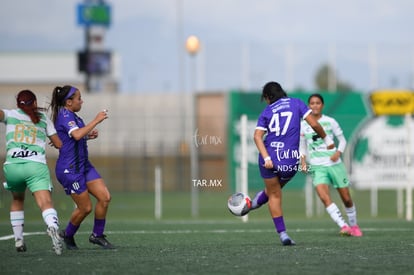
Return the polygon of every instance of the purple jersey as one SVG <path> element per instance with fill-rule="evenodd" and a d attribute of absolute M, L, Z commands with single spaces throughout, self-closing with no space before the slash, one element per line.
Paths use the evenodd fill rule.
<path fill-rule="evenodd" d="M 301 122 L 311 111 L 305 103 L 299 99 L 295 98 L 284 97 L 269 105 L 264 109 L 259 118 L 257 124 L 256 129 L 266 131 L 266 135 L 264 141 L 267 150 L 274 164 L 274 168 L 272 172 L 262 167 L 264 162 L 262 157 L 259 153 L 259 166 L 262 173 L 262 177 L 269 178 L 280 173 L 281 182 L 288 181 L 297 172 L 297 165 L 300 156 L 299 152 L 300 130 Z"/>
<path fill-rule="evenodd" d="M 82 172 L 88 162 L 87 137 L 83 138 L 78 141 L 72 138 L 71 133 L 72 131 L 85 126 L 83 120 L 73 112 L 66 109 L 62 108 L 59 112 L 57 119 L 55 123 L 55 127 L 58 135 L 62 142 L 62 147 L 60 148 L 59 155 L 56 165 L 56 171 L 66 170 L 67 172 L 76 173 Z"/>

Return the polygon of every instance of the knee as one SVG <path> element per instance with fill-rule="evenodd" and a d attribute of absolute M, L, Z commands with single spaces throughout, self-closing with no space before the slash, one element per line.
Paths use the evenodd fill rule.
<path fill-rule="evenodd" d="M 104 207 L 108 207 L 111 201 L 111 196 L 109 193 L 107 194 L 106 195 L 101 197 L 100 199 L 99 197 L 99 201 Z"/>
<path fill-rule="evenodd" d="M 86 205 L 81 206 L 83 207 L 78 207 L 79 211 L 83 213 L 84 217 L 85 216 L 89 215 L 92 211 L 92 204 L 88 204 Z"/>

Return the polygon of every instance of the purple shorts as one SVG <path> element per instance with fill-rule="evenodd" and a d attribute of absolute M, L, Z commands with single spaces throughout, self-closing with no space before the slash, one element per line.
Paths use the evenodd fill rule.
<path fill-rule="evenodd" d="M 259 155 L 258 164 L 261 176 L 261 177 L 266 179 L 271 178 L 278 177 L 281 184 L 283 186 L 293 178 L 297 172 L 299 168 L 299 161 L 295 158 L 285 159 L 282 161 L 275 161 L 272 155 L 272 161 L 274 166 L 271 170 L 264 167 L 264 161 L 260 154 Z"/>
<path fill-rule="evenodd" d="M 56 169 L 56 176 L 58 180 L 63 187 L 67 195 L 74 194 L 72 193 L 80 194 L 88 189 L 87 183 L 93 180 L 101 178 L 100 174 L 98 172 L 92 164 L 88 161 L 83 170 L 79 173 L 75 173 L 67 169 L 59 169 L 61 170 Z"/>

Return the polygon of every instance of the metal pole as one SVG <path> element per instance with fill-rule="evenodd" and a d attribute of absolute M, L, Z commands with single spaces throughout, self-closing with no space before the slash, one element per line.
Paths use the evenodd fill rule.
<path fill-rule="evenodd" d="M 155 189 L 154 187 L 155 193 L 155 217 L 157 220 L 161 219 L 162 215 L 162 187 L 161 172 L 161 168 L 158 166 L 156 166 L 155 169 Z"/>
<path fill-rule="evenodd" d="M 240 137 L 241 147 L 241 158 L 240 162 L 241 178 L 241 192 L 247 195 L 248 195 L 248 158 L 247 154 L 248 148 L 247 138 L 248 126 L 247 127 L 248 122 L 247 115 L 243 114 L 240 119 L 241 129 Z M 242 217 L 242 221 L 245 222 L 249 221 L 248 220 L 248 215 L 246 215 Z"/>
<path fill-rule="evenodd" d="M 85 65 L 86 63 L 85 70 L 85 87 L 87 92 L 90 92 L 91 87 L 90 82 L 90 78 L 91 78 L 90 74 L 89 69 L 90 49 L 90 44 L 91 40 L 90 33 L 90 28 L 91 27 L 87 26 L 85 28 L 85 39 L 86 43 L 85 48 Z"/>
<path fill-rule="evenodd" d="M 198 152 L 195 144 L 192 141 L 190 144 L 190 154 L 191 170 L 192 190 L 191 194 L 192 208 L 192 217 L 198 217 L 199 213 L 199 200 L 198 187 L 194 184 L 194 180 L 198 180 L 198 174 L 199 170 L 198 163 Z M 191 124 L 192 134 L 195 135 L 197 127 L 196 105 L 197 101 L 195 94 L 190 95 L 191 103 L 191 116 L 190 120 Z M 193 66 L 192 75 L 191 80 L 192 78 L 192 91 L 195 91 L 195 75 L 196 77 L 195 68 L 195 56 L 191 56 L 193 60 L 192 61 L 192 68 Z"/>
<path fill-rule="evenodd" d="M 412 155 L 411 148 L 411 142 L 412 138 L 411 127 L 411 113 L 407 113 L 405 117 L 407 128 L 407 148 L 406 152 L 407 152 L 406 158 L 407 166 L 407 178 L 406 199 L 406 220 L 408 221 L 412 221 L 413 216 L 412 209 L 412 185 L 411 180 L 412 182 L 411 171 L 411 153 Z"/>

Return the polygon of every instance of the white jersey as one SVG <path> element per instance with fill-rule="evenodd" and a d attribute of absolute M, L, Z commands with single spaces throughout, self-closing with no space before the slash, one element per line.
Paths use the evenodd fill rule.
<path fill-rule="evenodd" d="M 300 150 L 302 154 L 306 155 L 306 159 L 309 164 L 313 165 L 317 165 L 330 166 L 341 162 L 341 157 L 335 162 L 331 161 L 330 157 L 338 150 L 342 152 L 346 145 L 346 141 L 343 135 L 343 132 L 338 123 L 334 118 L 324 115 L 323 114 L 318 121 L 321 125 L 326 133 L 333 141 L 335 136 L 339 140 L 338 148 L 331 149 L 327 150 L 327 146 L 324 142 L 306 121 L 302 121 L 301 126 L 301 146 Z"/>
<path fill-rule="evenodd" d="M 48 137 L 57 133 L 54 126 L 50 119 L 43 113 L 41 113 L 41 119 L 36 125 L 32 122 L 29 116 L 20 109 L 14 109 L 12 110 L 3 110 L 4 114 L 4 122 L 6 125 L 6 150 L 7 152 L 5 164 L 18 163 L 24 163 L 29 161 L 33 161 L 47 164 L 46 163 L 45 148 Z"/>

